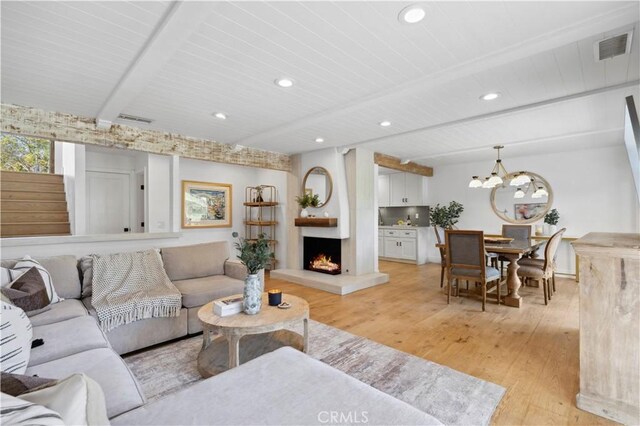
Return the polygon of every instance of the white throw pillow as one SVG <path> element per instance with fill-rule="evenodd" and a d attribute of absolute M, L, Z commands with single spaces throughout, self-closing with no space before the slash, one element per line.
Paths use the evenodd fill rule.
<path fill-rule="evenodd" d="M 31 343 L 33 335 L 32 326 L 27 314 L 21 309 L 3 300 L 0 303 L 0 370 L 9 373 L 24 374 L 26 370 L 30 357 Z"/>
<path fill-rule="evenodd" d="M 0 423 L 4 425 L 41 425 L 43 426 L 64 425 L 62 418 L 59 414 L 45 407 L 21 399 L 4 393 L 2 393 L 0 403 L 2 407 Z"/>
<path fill-rule="evenodd" d="M 51 276 L 47 270 L 38 262 L 34 260 L 29 256 L 24 256 L 22 260 L 18 261 L 14 267 L 9 270 L 10 281 L 6 284 L 4 281 L 7 275 L 5 271 L 2 271 L 1 278 L 2 276 L 2 282 L 1 284 L 3 287 L 9 284 L 31 268 L 35 266 L 43 279 L 51 304 L 57 303 L 64 300 L 58 296 L 55 290 Z"/>
<path fill-rule="evenodd" d="M 56 384 L 42 389 L 20 395 L 20 399 L 44 406 L 60 414 L 66 425 L 108 425 L 109 421 L 107 415 L 105 398 L 102 390 L 98 383 L 83 374 L 74 374 L 69 377 L 60 381 Z"/>

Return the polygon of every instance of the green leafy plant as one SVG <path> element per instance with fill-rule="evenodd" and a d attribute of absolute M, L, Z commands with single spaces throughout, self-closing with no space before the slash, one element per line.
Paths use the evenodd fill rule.
<path fill-rule="evenodd" d="M 239 252 L 240 253 L 236 256 L 247 269 L 249 274 L 256 274 L 270 264 L 272 260 L 275 257 L 269 245 L 269 241 L 265 234 L 260 234 L 257 240 L 251 240 L 242 238 L 238 238 L 238 233 L 233 231 L 232 236 L 239 239 L 234 245 Z"/>
<path fill-rule="evenodd" d="M 309 193 L 305 193 L 304 195 L 296 197 L 296 201 L 302 209 L 306 209 L 308 207 L 318 207 L 319 203 L 320 203 L 319 196 L 318 194 L 313 195 Z"/>
<path fill-rule="evenodd" d="M 457 223 L 460 216 L 464 209 L 463 205 L 455 201 L 451 201 L 448 206 L 441 206 L 438 204 L 434 207 L 430 209 L 429 218 L 431 223 L 445 229 L 451 229 Z"/>
<path fill-rule="evenodd" d="M 558 211 L 554 208 L 545 215 L 544 219 L 544 223 L 548 224 L 549 225 L 557 225 L 560 216 L 559 215 Z"/>
<path fill-rule="evenodd" d="M 45 139 L 33 138 L 18 135 L 2 134 L 0 157 L 1 170 L 36 173 L 48 173 L 50 170 L 51 146 L 51 141 Z"/>

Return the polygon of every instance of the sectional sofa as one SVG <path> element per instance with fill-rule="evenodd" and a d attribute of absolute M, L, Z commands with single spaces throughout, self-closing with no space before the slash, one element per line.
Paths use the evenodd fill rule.
<path fill-rule="evenodd" d="M 227 242 L 163 249 L 163 260 L 167 273 L 183 295 L 183 308 L 179 317 L 149 319 L 122 326 L 106 334 L 98 327 L 89 297 L 82 298 L 81 276 L 77 259 L 72 256 L 58 256 L 38 260 L 51 274 L 57 293 L 64 301 L 51 305 L 51 309 L 31 317 L 34 339 L 42 338 L 45 344 L 32 349 L 27 374 L 45 378 L 62 379 L 74 373 L 84 373 L 99 383 L 104 391 L 108 416 L 113 424 L 317 424 L 337 423 L 400 424 L 440 424 L 436 419 L 343 373 L 291 348 L 283 348 L 149 404 L 139 384 L 119 354 L 199 331 L 195 315 L 200 306 L 215 298 L 240 292 L 245 271 L 241 264 L 229 261 Z M 15 261 L 4 260 L 2 266 L 11 267 Z"/>

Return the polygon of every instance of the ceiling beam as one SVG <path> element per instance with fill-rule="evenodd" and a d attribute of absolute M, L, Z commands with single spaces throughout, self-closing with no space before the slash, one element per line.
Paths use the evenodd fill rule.
<path fill-rule="evenodd" d="M 202 22 L 214 11 L 215 2 L 200 2 L 176 1 L 171 3 L 167 11 L 143 47 L 119 81 L 97 113 L 95 118 L 112 123 L 146 86 L 151 79 L 161 70 L 162 66 L 172 58 L 174 54 L 199 27 Z"/>
<path fill-rule="evenodd" d="M 5 104 L 0 106 L 1 116 L 1 132 L 58 141 L 132 150 L 165 155 L 175 155 L 187 158 L 284 171 L 291 171 L 291 158 L 285 154 L 244 147 L 239 149 L 235 146 L 221 143 L 211 140 L 187 137 L 176 134 L 137 128 L 116 124 L 107 129 L 98 127 L 94 118 L 82 117 L 64 113 L 44 111 L 39 109 Z"/>
<path fill-rule="evenodd" d="M 394 99 L 413 94 L 433 88 L 455 80 L 463 78 L 510 63 L 578 41 L 588 37 L 637 22 L 636 4 L 629 3 L 602 15 L 593 17 L 533 38 L 507 49 L 467 61 L 440 71 L 379 91 L 336 107 L 313 114 L 291 122 L 239 140 L 237 143 L 255 146 L 263 140 L 269 140 L 281 135 L 310 127 L 374 105 L 389 103 Z"/>
<path fill-rule="evenodd" d="M 404 162 L 399 158 L 376 152 L 374 155 L 374 163 L 382 167 L 429 177 L 433 176 L 433 168 L 410 162 L 403 164 Z"/>

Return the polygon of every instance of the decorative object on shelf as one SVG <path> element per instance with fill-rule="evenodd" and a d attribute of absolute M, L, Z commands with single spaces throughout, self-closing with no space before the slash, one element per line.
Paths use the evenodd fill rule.
<path fill-rule="evenodd" d="M 505 147 L 501 145 L 497 145 L 492 148 L 497 150 L 497 158 L 494 166 L 490 173 L 490 176 L 486 177 L 482 180 L 477 176 L 473 176 L 468 186 L 470 188 L 483 188 L 490 189 L 495 187 L 498 185 L 503 184 L 504 180 L 510 180 L 510 186 L 520 186 L 526 184 L 530 181 L 530 177 L 526 171 L 520 171 L 516 173 L 508 173 L 502 163 L 500 156 L 500 150 Z M 515 198 L 522 198 L 519 192 L 516 192 Z"/>
<path fill-rule="evenodd" d="M 552 206 L 553 196 L 551 188 L 549 184 L 544 178 L 537 174 L 532 172 L 525 172 L 529 180 L 525 184 L 517 186 L 512 186 L 506 183 L 510 178 L 516 179 L 516 174 L 510 174 L 506 176 L 505 182 L 494 187 L 491 192 L 490 197 L 491 206 L 494 211 L 501 219 L 510 223 L 519 224 L 531 224 L 540 221 Z"/>
<path fill-rule="evenodd" d="M 457 223 L 460 216 L 464 209 L 463 205 L 455 201 L 451 201 L 448 206 L 441 206 L 438 204 L 430 210 L 429 217 L 431 224 L 444 229 L 453 229 L 454 225 Z"/>
<path fill-rule="evenodd" d="M 305 218 L 310 215 L 306 209 L 309 207 L 319 207 L 319 195 L 311 192 L 306 192 L 301 196 L 297 196 L 296 201 L 302 209 L 299 217 Z"/>
<path fill-rule="evenodd" d="M 192 181 L 182 180 L 182 228 L 201 228 L 232 227 L 232 185 L 228 184 Z"/>
<path fill-rule="evenodd" d="M 269 306 L 277 306 L 282 303 L 282 291 L 278 289 L 272 289 L 268 291 L 268 302 Z"/>
<path fill-rule="evenodd" d="M 251 241 L 255 241 L 260 234 L 264 234 L 269 242 L 272 252 L 275 252 L 276 238 L 276 208 L 278 204 L 277 199 L 277 192 L 275 187 L 271 185 L 259 185 L 255 187 L 247 187 L 245 191 L 245 217 L 244 221 L 245 227 L 245 238 Z M 274 269 L 276 261 L 274 257 L 267 269 Z"/>
<path fill-rule="evenodd" d="M 259 271 L 263 269 L 270 264 L 274 256 L 269 244 L 269 240 L 261 233 L 255 241 L 241 238 L 235 244 L 235 248 L 239 251 L 238 258 L 247 269 L 248 274 L 245 279 L 245 283 L 243 295 L 243 307 L 246 314 L 253 315 L 259 313 L 261 309 L 263 288 L 258 275 Z M 233 231 L 232 236 L 238 239 L 238 233 Z"/>
<path fill-rule="evenodd" d="M 535 235 L 538 236 L 544 235 L 543 226 L 541 225 L 536 225 L 535 228 Z"/>
<path fill-rule="evenodd" d="M 329 213 L 325 211 L 323 214 L 324 217 L 327 218 L 329 217 Z"/>
<path fill-rule="evenodd" d="M 545 215 L 544 220 L 545 224 L 547 224 L 549 228 L 549 230 L 548 234 L 550 235 L 554 234 L 557 230 L 557 224 L 559 220 L 559 212 L 554 208 Z"/>
<path fill-rule="evenodd" d="M 303 179 L 302 190 L 306 197 L 307 193 L 318 200 L 315 205 L 309 205 L 312 207 L 322 207 L 326 205 L 331 198 L 333 185 L 332 183 L 332 179 L 328 171 L 323 167 L 316 166 L 318 167 L 312 167 L 305 175 Z"/>

